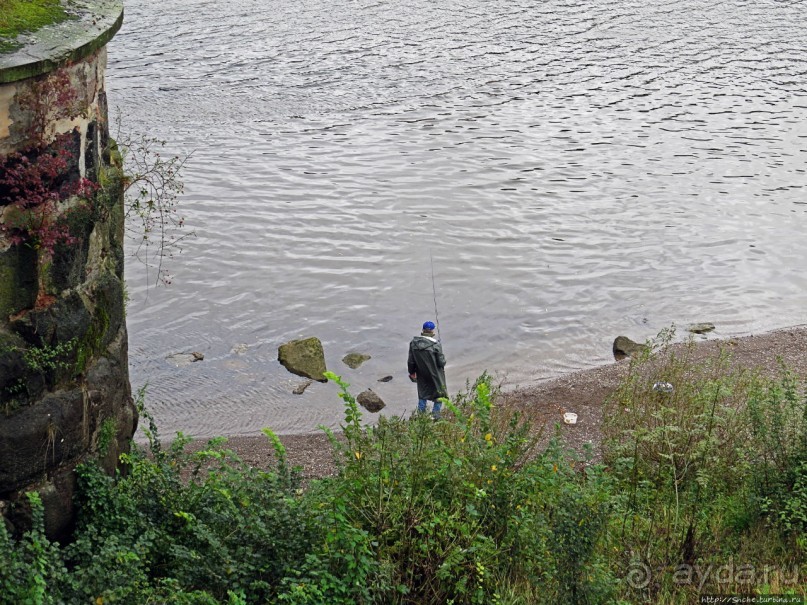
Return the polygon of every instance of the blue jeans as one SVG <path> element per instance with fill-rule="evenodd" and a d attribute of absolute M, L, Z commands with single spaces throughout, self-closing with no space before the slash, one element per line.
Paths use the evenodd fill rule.
<path fill-rule="evenodd" d="M 442 404 L 440 401 L 434 401 L 433 403 L 432 416 L 435 418 L 439 418 Z M 426 412 L 427 400 L 423 399 L 418 399 L 418 410 L 421 414 Z"/>

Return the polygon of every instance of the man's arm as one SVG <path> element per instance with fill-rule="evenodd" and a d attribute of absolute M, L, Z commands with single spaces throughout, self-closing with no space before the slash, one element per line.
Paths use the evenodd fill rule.
<path fill-rule="evenodd" d="M 442 350 L 441 344 L 437 344 L 435 348 L 436 350 L 436 360 L 438 367 L 443 368 L 446 364 L 446 359 Z"/>
<path fill-rule="evenodd" d="M 417 372 L 417 367 L 413 349 L 412 343 L 410 343 L 408 356 L 407 367 L 410 377 Z"/>

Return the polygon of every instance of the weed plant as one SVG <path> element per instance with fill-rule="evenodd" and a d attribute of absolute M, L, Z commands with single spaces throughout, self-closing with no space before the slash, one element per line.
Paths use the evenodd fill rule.
<path fill-rule="evenodd" d="M 326 567 L 331 575 L 324 577 L 302 571 L 293 586 L 294 603 L 459 603 L 477 604 L 503 602 L 498 587 L 506 583 L 531 592 L 530 602 L 595 603 L 613 588 L 606 568 L 596 557 L 596 545 L 606 526 L 609 497 L 606 478 L 600 468 L 568 455 L 555 444 L 540 455 L 535 452 L 536 437 L 527 421 L 494 406 L 490 376 L 483 375 L 468 392 L 445 404 L 452 418 L 435 422 L 426 414 L 407 419 L 383 417 L 376 427 L 363 427 L 358 406 L 339 377 L 331 374 L 327 377 L 339 384 L 346 411 L 342 440 L 330 435 L 339 470 L 338 478 L 318 483 L 308 496 L 313 508 L 324 509 L 334 530 L 333 539 L 347 538 L 341 549 L 324 548 L 316 562 L 321 566 L 329 553 L 339 553 Z M 357 579 L 354 592 L 344 593 L 335 578 L 347 576 Z M 353 552 L 348 562 L 341 557 L 346 546 Z M 541 586 L 541 593 L 533 593 L 532 586 Z"/>
<path fill-rule="evenodd" d="M 167 450 L 161 446 L 152 418 L 141 408 L 142 417 L 148 422 L 149 452 L 137 449 L 121 458 L 128 472 L 115 478 L 107 476 L 94 461 L 79 467 L 80 515 L 73 543 L 60 548 L 47 540 L 42 529 L 42 506 L 36 493 L 29 494 L 33 511 L 33 529 L 15 541 L 0 523 L 0 556 L 11 557 L 0 565 L 0 588 L 3 603 L 134 603 L 271 603 L 283 578 L 302 563 L 318 528 L 310 526 L 297 492 L 298 476 L 286 468 L 283 448 L 276 439 L 278 464 L 274 473 L 248 467 L 223 446 L 224 439 L 213 439 L 204 450 L 191 454 L 184 450 L 189 440 L 180 434 Z"/>
<path fill-rule="evenodd" d="M 673 332 L 662 332 L 653 352 L 631 361 L 630 373 L 605 406 L 604 456 L 617 487 L 614 494 L 615 512 L 611 535 L 622 557 L 620 568 L 638 564 L 652 571 L 653 580 L 630 595 L 639 602 L 678 602 L 672 592 L 691 598 L 693 589 L 747 593 L 749 586 L 730 581 L 725 585 L 673 582 L 677 571 L 736 562 L 756 569 L 775 561 L 779 568 L 796 569 L 805 562 L 807 494 L 807 408 L 796 378 L 783 366 L 777 380 L 764 377 L 757 371 L 732 368 L 727 352 L 699 362 L 693 341 L 682 348 L 669 347 Z"/>
<path fill-rule="evenodd" d="M 218 438 L 196 453 L 186 451 L 188 439 L 180 435 L 165 449 L 150 416 L 141 408 L 149 448 L 123 456 L 124 472 L 111 479 L 90 461 L 79 468 L 80 514 L 72 543 L 60 547 L 45 538 L 39 495 L 29 494 L 34 528 L 14 537 L 0 522 L 0 592 L 12 603 L 347 604 L 546 604 L 583 605 L 649 603 L 672 605 L 691 603 L 698 593 L 805 594 L 807 550 L 807 419 L 802 388 L 786 369 L 776 380 L 732 369 L 726 357 L 696 361 L 693 348 L 670 349 L 668 333 L 656 352 L 631 362 L 629 375 L 606 405 L 602 465 L 592 455 L 565 451 L 556 437 L 545 449 L 536 448 L 539 432 L 522 417 L 495 406 L 496 390 L 487 374 L 445 406 L 444 417 L 381 418 L 377 426 L 366 426 L 346 383 L 331 373 L 345 407 L 342 433 L 329 433 L 338 473 L 301 488 L 299 473 L 287 465 L 283 444 L 266 429 L 277 462 L 269 472 L 248 467 Z M 729 565 L 730 576 L 702 572 Z M 670 382 L 674 390 L 659 389 L 659 382 Z M 758 573 L 772 566 L 777 573 Z"/>

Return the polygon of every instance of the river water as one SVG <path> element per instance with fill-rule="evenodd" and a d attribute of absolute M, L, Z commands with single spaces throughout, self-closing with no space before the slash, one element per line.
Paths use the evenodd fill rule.
<path fill-rule="evenodd" d="M 435 291 L 452 392 L 487 368 L 514 386 L 609 361 L 612 340 L 621 333 L 640 341 L 673 324 L 714 321 L 717 336 L 738 335 L 807 322 L 805 307 L 807 242 L 807 2 L 800 0 L 405 1 L 346 0 L 126 0 L 126 23 L 109 47 L 109 106 L 122 108 L 124 131 L 166 139 L 166 152 L 193 153 L 186 167 L 182 212 L 194 236 L 168 264 L 174 284 L 155 288 L 153 271 L 132 260 L 127 267 L 131 377 L 135 387 L 148 382 L 148 404 L 165 433 L 182 430 L 195 435 L 250 434 L 267 425 L 282 433 L 315 431 L 318 424 L 338 425 L 342 408 L 334 386 L 315 383 L 301 397 L 290 393 L 301 381 L 277 363 L 277 345 L 297 337 L 318 336 L 324 344 L 328 365 L 360 391 L 372 387 L 396 414 L 413 410 L 416 395 L 404 372 L 408 341 L 433 314 Z M 201 351 L 205 361 L 177 368 L 167 355 Z M 342 356 L 357 350 L 373 357 L 356 371 L 341 364 Z"/>

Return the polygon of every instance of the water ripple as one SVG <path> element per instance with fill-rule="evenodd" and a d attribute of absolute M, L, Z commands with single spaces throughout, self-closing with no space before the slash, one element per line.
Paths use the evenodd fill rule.
<path fill-rule="evenodd" d="M 176 277 L 171 289 L 154 289 L 142 264 L 127 265 L 131 365 L 134 384 L 149 383 L 153 411 L 167 431 L 250 433 L 268 423 L 284 433 L 339 423 L 340 406 L 331 385 L 312 385 L 302 398 L 290 394 L 299 381 L 276 362 L 278 344 L 313 333 L 323 340 L 329 367 L 345 375 L 357 391 L 371 386 L 387 400 L 390 413 L 411 412 L 414 394 L 403 373 L 407 341 L 423 320 L 434 315 L 432 260 L 452 388 L 485 369 L 502 371 L 519 384 L 608 359 L 612 338 L 622 332 L 640 340 L 673 323 L 713 320 L 726 335 L 804 322 L 805 188 L 807 184 L 807 31 L 802 26 L 805 1 L 603 0 L 380 2 L 376 0 L 280 2 L 182 0 L 128 0 L 126 24 L 110 45 L 108 83 L 111 105 L 123 109 L 125 129 L 166 138 L 172 151 L 195 151 L 187 170 L 183 213 L 197 235 L 169 265 Z M 177 369 L 165 357 L 192 349 L 204 352 L 205 361 Z M 348 370 L 339 360 L 354 349 L 374 356 L 358 370 Z"/>

